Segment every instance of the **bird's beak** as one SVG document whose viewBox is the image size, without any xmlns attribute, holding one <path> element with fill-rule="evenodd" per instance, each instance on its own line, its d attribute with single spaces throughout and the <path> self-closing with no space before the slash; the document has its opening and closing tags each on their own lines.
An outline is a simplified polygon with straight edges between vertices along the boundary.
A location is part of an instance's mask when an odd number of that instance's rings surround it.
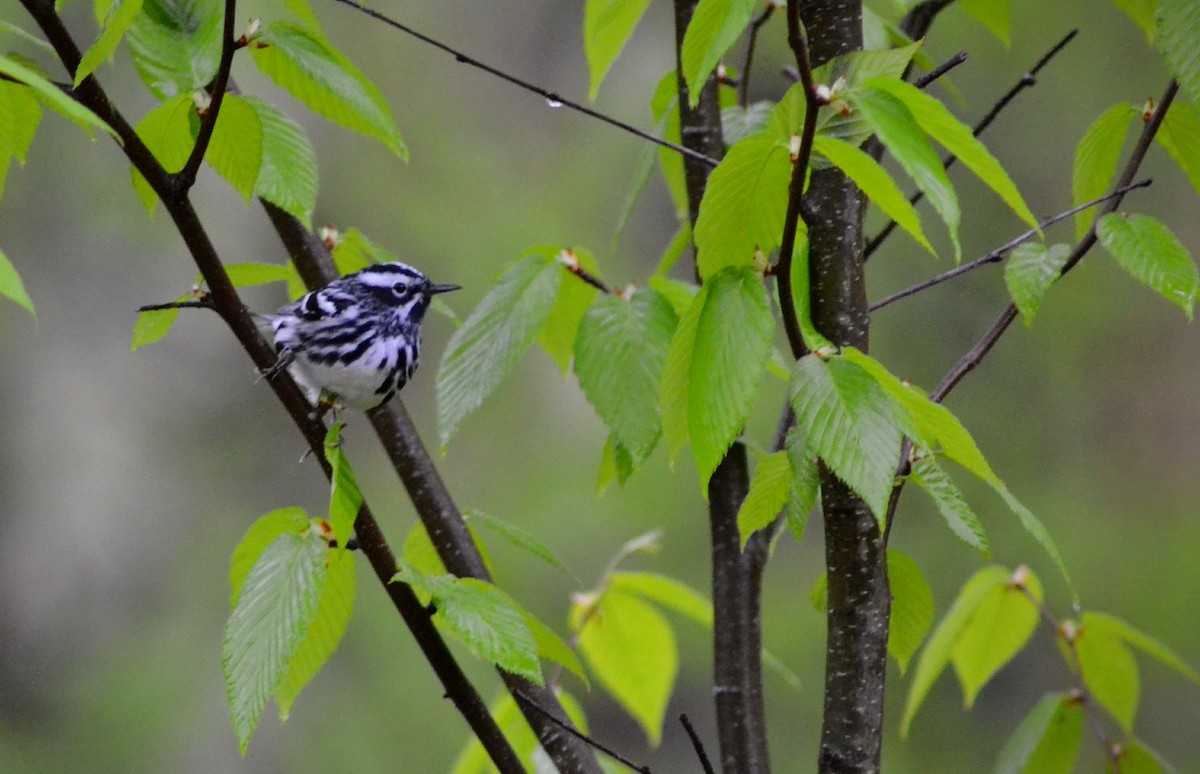
<svg viewBox="0 0 1200 774">
<path fill-rule="evenodd" d="M 461 286 L 454 284 L 431 284 L 426 291 L 428 295 L 434 295 L 454 291 L 461 289 Z"/>
</svg>

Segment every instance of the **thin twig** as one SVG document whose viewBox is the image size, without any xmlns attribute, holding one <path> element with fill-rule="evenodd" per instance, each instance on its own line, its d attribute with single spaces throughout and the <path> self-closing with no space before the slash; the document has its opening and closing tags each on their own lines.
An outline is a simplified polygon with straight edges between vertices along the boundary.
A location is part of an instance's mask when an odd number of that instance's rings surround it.
<svg viewBox="0 0 1200 774">
<path fill-rule="evenodd" d="M 914 81 L 913 85 L 922 90 L 940 78 L 953 69 L 966 62 L 969 54 L 965 51 L 960 51 L 949 59 Z"/>
<path fill-rule="evenodd" d="M 748 105 L 749 83 L 751 68 L 755 51 L 757 38 L 761 27 L 768 21 L 777 7 L 775 0 L 768 0 L 763 12 L 751 23 L 749 30 L 747 48 L 743 68 L 740 74 L 739 97 L 739 102 L 743 108 Z"/>
<path fill-rule="evenodd" d="M 1021 92 L 1037 84 L 1037 75 L 1078 33 L 1078 29 L 1073 29 L 1040 58 L 1036 64 L 1018 80 L 1016 84 L 998 100 L 981 120 L 973 127 L 972 134 L 977 137 L 985 131 L 1005 107 Z M 893 219 L 874 237 L 869 239 L 864 250 L 864 259 L 869 258 L 896 228 L 897 224 Z M 919 189 L 909 197 L 909 202 L 915 205 L 923 198 L 924 192 Z M 951 154 L 943 159 L 943 169 L 948 169 L 957 161 L 957 157 Z"/>
<path fill-rule="evenodd" d="M 176 196 L 183 196 L 193 186 L 200 167 L 210 143 L 228 85 L 234 54 L 240 46 L 234 35 L 234 29 L 236 14 L 236 0 L 225 0 L 225 5 L 222 49 L 217 71 L 208 105 L 201 113 L 201 120 L 195 144 L 183 168 L 170 179 Z"/>
<path fill-rule="evenodd" d="M 191 301 L 171 302 L 141 306 L 137 309 L 138 313 L 173 309 L 194 308 L 202 308 L 215 310 L 215 304 L 206 296 L 200 299 Z"/>
<path fill-rule="evenodd" d="M 775 271 L 782 318 L 789 345 L 794 359 L 799 360 L 808 352 L 799 323 L 792 285 L 792 263 L 799 223 L 802 213 L 804 185 L 816 131 L 817 116 L 821 103 L 817 95 L 806 36 L 800 18 L 799 0 L 787 0 L 788 42 L 794 54 L 806 101 L 806 109 L 800 142 L 794 158 L 788 189 L 788 199 L 779 257 Z"/>
<path fill-rule="evenodd" d="M 689 157 L 713 167 L 719 162 L 714 158 L 655 136 L 638 128 L 531 83 L 485 63 L 463 52 L 422 33 L 377 11 L 362 5 L 354 0 L 335 0 L 423 42 L 450 54 L 459 62 L 479 69 L 514 85 L 543 97 L 551 107 L 566 107 L 625 131 L 642 139 L 670 149 L 682 155 Z"/>
<path fill-rule="evenodd" d="M 1046 228 L 1085 210 L 1121 196 L 1133 190 L 1150 186 L 1153 180 L 1147 178 L 1108 193 L 1103 196 L 1059 213 L 1040 222 L 1037 228 L 1028 230 L 1011 240 L 981 257 L 905 289 L 892 294 L 870 305 L 870 311 L 874 312 L 895 302 L 911 296 L 967 273 L 981 266 L 998 262 L 1010 251 L 1032 238 Z"/>
<path fill-rule="evenodd" d="M 679 717 L 679 719 L 690 739 L 705 774 L 715 774 L 715 771 L 708 757 L 702 742 L 686 713 L 682 713 Z"/>
<path fill-rule="evenodd" d="M 640 774 L 652 774 L 652 770 L 647 766 L 638 764 L 621 754 L 576 729 L 573 725 L 562 720 L 520 691 L 513 691 L 513 696 L 519 701 L 549 720 L 563 730 L 616 761 Z"/>
</svg>

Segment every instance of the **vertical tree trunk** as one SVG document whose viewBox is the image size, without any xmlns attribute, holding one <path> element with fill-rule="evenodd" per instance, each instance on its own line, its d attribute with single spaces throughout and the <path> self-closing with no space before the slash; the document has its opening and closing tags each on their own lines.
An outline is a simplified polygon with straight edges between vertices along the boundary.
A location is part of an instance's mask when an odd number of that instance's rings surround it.
<svg viewBox="0 0 1200 774">
<path fill-rule="evenodd" d="M 821 476 L 828 589 L 827 638 L 824 713 L 818 770 L 829 773 L 878 771 L 880 766 L 884 688 L 890 603 L 885 548 L 875 518 L 864 502 L 824 467 Z M 810 245 L 810 279 L 813 323 L 833 343 L 867 349 L 869 325 L 864 276 L 862 222 L 865 203 L 860 191 L 837 169 L 814 171 L 805 203 Z M 808 0 L 800 6 L 814 64 L 862 48 L 861 0 Z"/>
</svg>

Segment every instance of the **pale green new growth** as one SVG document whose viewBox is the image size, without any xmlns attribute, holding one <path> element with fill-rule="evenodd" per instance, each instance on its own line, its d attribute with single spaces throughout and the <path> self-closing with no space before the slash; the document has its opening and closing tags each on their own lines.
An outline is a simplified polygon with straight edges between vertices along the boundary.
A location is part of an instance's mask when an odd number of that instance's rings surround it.
<svg viewBox="0 0 1200 774">
<path fill-rule="evenodd" d="M 1072 182 L 1072 204 L 1080 205 L 1104 195 L 1108 190 L 1116 174 L 1116 170 L 1131 121 L 1138 111 L 1131 105 L 1121 102 L 1109 109 L 1093 123 L 1075 149 Z M 1075 215 L 1076 239 L 1082 238 L 1096 217 L 1095 209 L 1087 209 Z"/>
</svg>

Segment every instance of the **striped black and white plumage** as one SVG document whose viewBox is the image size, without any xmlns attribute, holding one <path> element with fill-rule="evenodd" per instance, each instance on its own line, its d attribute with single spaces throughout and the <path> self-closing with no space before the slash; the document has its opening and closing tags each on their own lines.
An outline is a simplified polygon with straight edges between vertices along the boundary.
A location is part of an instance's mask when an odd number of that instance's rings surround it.
<svg viewBox="0 0 1200 774">
<path fill-rule="evenodd" d="M 420 325 L 433 295 L 458 289 L 457 285 L 433 284 L 420 272 L 401 262 L 377 264 L 340 278 L 322 289 L 308 293 L 267 318 L 274 335 L 274 342 L 281 361 L 315 406 L 323 391 L 337 398 L 342 403 L 365 411 L 386 402 L 411 378 L 418 365 L 420 345 Z"/>
</svg>

